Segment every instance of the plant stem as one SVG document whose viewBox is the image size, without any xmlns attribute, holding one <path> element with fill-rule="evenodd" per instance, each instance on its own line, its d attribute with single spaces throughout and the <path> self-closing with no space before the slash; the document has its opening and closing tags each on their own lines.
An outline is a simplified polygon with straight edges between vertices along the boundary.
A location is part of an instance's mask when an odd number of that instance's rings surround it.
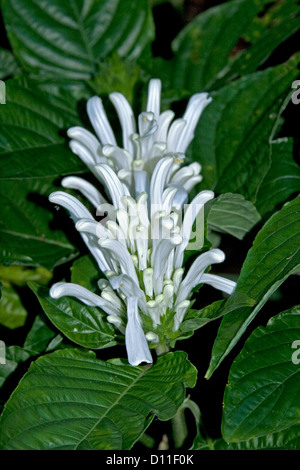
<svg viewBox="0 0 300 470">
<path fill-rule="evenodd" d="M 145 433 L 140 437 L 139 441 L 146 447 L 149 448 L 153 448 L 155 444 L 155 439 L 154 439 L 150 436 Z"/>
<path fill-rule="evenodd" d="M 187 425 L 186 426 L 185 415 L 185 405 L 182 405 L 178 410 L 176 414 L 171 420 L 173 435 L 174 444 L 175 448 L 181 448 L 188 434 Z"/>
<path fill-rule="evenodd" d="M 175 415 L 171 421 L 173 432 L 173 436 L 174 444 L 175 448 L 180 448 L 184 443 L 188 435 L 188 431 L 185 418 L 185 410 L 188 409 L 191 411 L 194 417 L 197 427 L 201 426 L 200 425 L 201 419 L 201 415 L 200 410 L 198 406 L 195 402 L 191 400 L 189 396 L 185 398 L 185 399 Z"/>
</svg>

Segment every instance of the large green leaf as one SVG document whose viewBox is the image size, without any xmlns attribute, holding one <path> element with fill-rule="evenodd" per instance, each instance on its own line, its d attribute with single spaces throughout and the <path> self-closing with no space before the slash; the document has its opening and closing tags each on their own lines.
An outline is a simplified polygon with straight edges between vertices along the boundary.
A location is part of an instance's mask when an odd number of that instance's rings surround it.
<svg viewBox="0 0 300 470">
<path fill-rule="evenodd" d="M 49 296 L 49 289 L 42 287 L 35 283 L 29 283 L 30 286 L 37 296 L 42 307 L 51 322 L 68 338 L 78 344 L 87 348 L 98 349 L 112 346 L 116 344 L 115 331 L 113 326 L 106 321 L 106 314 L 98 308 L 86 306 L 78 300 L 70 297 L 64 297 L 60 299 L 54 299 Z"/>
<path fill-rule="evenodd" d="M 221 195 L 214 200 L 209 211 L 207 222 L 209 228 L 218 232 L 227 233 L 239 239 L 243 239 L 246 234 L 256 225 L 261 218 L 255 207 L 251 202 L 246 200 L 242 195 L 229 193 Z"/>
<path fill-rule="evenodd" d="M 166 79 L 170 82 L 170 87 L 196 92 L 204 90 L 216 90 L 234 78 L 254 72 L 259 66 L 264 63 L 277 46 L 299 29 L 299 8 L 297 0 L 292 0 L 288 2 L 275 2 L 269 9 L 268 0 L 233 0 L 209 9 L 199 15 L 180 31 L 180 32 L 171 45 L 175 56 L 170 64 L 165 64 Z"/>
<path fill-rule="evenodd" d="M 263 8 L 259 12 L 248 25 L 243 32 L 229 58 L 228 62 L 222 70 L 209 85 L 214 89 L 218 88 L 236 77 L 246 75 L 253 72 L 267 60 L 272 53 L 279 46 L 283 44 L 285 40 L 299 30 L 299 16 L 300 12 L 298 0 L 290 0 L 286 2 L 278 0 L 274 2 L 270 2 L 267 0 L 258 1 L 257 3 Z M 247 7 L 249 3 L 247 0 Z"/>
<path fill-rule="evenodd" d="M 5 363 L 0 362 L 0 388 L 6 380 L 17 368 L 20 363 L 26 361 L 31 355 L 24 349 L 19 346 L 5 346 Z M 3 357 L 1 354 L 1 358 L 3 361 Z M 0 346 L 1 348 L 1 343 Z"/>
<path fill-rule="evenodd" d="M 256 2 L 252 0 L 234 0 L 210 9 L 199 15 L 180 32 L 173 42 L 172 46 L 175 56 L 172 66 L 172 76 L 171 81 L 175 88 L 180 88 L 198 92 L 205 89 L 209 89 L 223 68 L 227 66 L 229 57 L 237 42 L 247 26 L 251 21 L 259 10 L 263 2 Z"/>
<path fill-rule="evenodd" d="M 30 268 L 28 269 L 22 266 L 13 265 L 11 266 L 0 266 L 0 279 L 9 283 L 19 286 L 26 286 L 28 282 L 33 281 L 38 282 L 44 285 L 48 283 L 52 276 L 51 272 L 44 268 L 38 267 L 34 269 Z"/>
<path fill-rule="evenodd" d="M 74 261 L 71 268 L 71 282 L 82 286 L 92 291 L 96 291 L 98 288 L 97 283 L 100 277 L 104 277 L 100 270 L 93 257 L 88 255 L 84 255 Z"/>
<path fill-rule="evenodd" d="M 34 356 L 42 353 L 46 348 L 55 335 L 54 331 L 47 325 L 42 317 L 36 316 L 31 328 L 27 335 L 23 346 L 24 350 Z"/>
<path fill-rule="evenodd" d="M 295 425 L 281 431 L 244 441 L 236 442 L 227 442 L 222 438 L 214 440 L 209 438 L 204 440 L 202 435 L 198 433 L 193 443 L 191 450 L 227 450 L 231 451 L 236 450 L 299 450 L 300 444 L 300 425 Z"/>
<path fill-rule="evenodd" d="M 179 351 L 162 356 L 152 367 L 146 366 L 131 367 L 125 361 L 117 360 L 104 362 L 95 358 L 94 354 L 88 352 L 84 353 L 79 350 L 68 349 L 55 352 L 40 358 L 32 365 L 5 406 L 0 422 L 1 448 L 7 450 L 75 450 L 107 450 L 111 449 L 124 450 L 131 448 L 148 426 L 155 415 L 161 420 L 168 420 L 174 416 L 185 397 L 185 387 L 194 387 L 196 379 L 196 370 L 188 360 L 186 354 Z"/>
<path fill-rule="evenodd" d="M 271 146 L 271 165 L 262 183 L 257 195 L 256 206 L 261 214 L 269 213 L 279 204 L 285 201 L 294 194 L 298 194 L 300 191 L 300 167 L 293 158 L 293 149 L 294 145 L 292 139 L 280 139 L 273 142 Z"/>
<path fill-rule="evenodd" d="M 263 436 L 272 432 L 280 431 L 300 423 L 300 371 L 298 358 L 300 345 L 300 305 L 271 318 L 266 327 L 260 327 L 255 330 L 246 342 L 244 348 L 234 361 L 229 374 L 229 383 L 226 387 L 224 398 L 224 405 L 222 429 L 223 438 L 227 441 L 243 441 L 255 437 Z M 292 348 L 296 345 L 296 350 Z"/>
<path fill-rule="evenodd" d="M 13 79 L 6 82 L 7 104 L 1 108 L 0 121 L 1 130 L 0 139 L 1 173 L 1 181 L 16 180 L 19 184 L 23 179 L 52 177 L 53 179 L 71 172 L 82 172 L 85 168 L 78 158 L 68 148 L 65 132 L 69 127 L 80 124 L 76 100 L 70 94 L 63 90 L 57 95 L 44 92 L 40 90 L 37 82 L 29 80 Z"/>
<path fill-rule="evenodd" d="M 53 218 L 51 211 L 52 205 L 48 203 L 47 198 L 51 191 L 56 189 L 52 182 L 66 174 L 83 172 L 85 168 L 78 158 L 68 149 L 67 141 L 61 133 L 69 127 L 79 123 L 75 100 L 66 92 L 58 96 L 44 93 L 39 90 L 35 82 L 13 80 L 7 82 L 7 104 L 1 108 L 0 121 L 1 128 L 0 143 L 1 180 L 0 191 L 2 203 L 0 229 L 1 246 L 0 263 L 5 264 L 17 263 L 21 265 L 53 267 L 57 263 L 75 253 L 74 247 L 63 233 L 57 230 L 50 229 L 49 225 Z"/>
<path fill-rule="evenodd" d="M 223 310 L 224 317 L 222 321 L 213 347 L 212 356 L 206 377 L 209 377 L 231 350 L 243 334 L 250 323 L 275 290 L 300 266 L 300 195 L 292 201 L 285 204 L 281 210 L 277 212 L 270 218 L 257 235 L 242 267 L 235 291 L 224 305 Z M 240 302 L 243 296 L 247 299 L 252 299 L 252 306 L 246 303 L 243 306 Z"/>
<path fill-rule="evenodd" d="M 1 250 L 0 255 L 0 262 L 4 264 L 15 264 L 27 266 L 43 266 L 48 269 L 52 269 L 54 265 L 67 261 L 77 254 L 74 246 L 68 239 L 64 233 L 50 226 L 53 221 L 53 216 L 51 209 L 53 210 L 47 200 L 48 194 L 56 189 L 50 180 L 45 178 L 40 180 L 24 180 L 21 184 L 16 180 L 1 181 L 0 193 L 3 205 L 1 206 L 0 241 Z"/>
<path fill-rule="evenodd" d="M 5 381 L 17 368 L 20 363 L 25 361 L 31 357 L 39 354 L 46 350 L 47 346 L 51 346 L 51 341 L 55 335 L 54 331 L 49 328 L 41 317 L 37 316 L 34 321 L 31 328 L 26 337 L 23 347 L 15 345 L 5 347 L 5 363 L 0 365 L 0 388 Z"/>
<path fill-rule="evenodd" d="M 286 98 L 290 92 L 291 82 L 298 74 L 299 55 L 295 55 L 285 64 L 249 75 L 231 83 L 212 95 L 213 99 L 202 115 L 195 131 L 195 136 L 189 151 L 193 160 L 198 159 L 202 166 L 203 182 L 202 187 L 215 189 L 218 194 L 229 192 L 242 194 L 247 200 L 254 202 L 260 185 L 270 165 L 271 159 L 271 141 L 278 124 L 277 117 L 282 111 L 283 105 L 287 103 Z"/>
<path fill-rule="evenodd" d="M 8 283 L 3 283 L 3 287 L 0 302 L 0 324 L 8 328 L 13 329 L 23 326 L 26 320 L 27 312 L 23 305 L 19 296 L 13 286 Z"/>
<path fill-rule="evenodd" d="M 41 76 L 52 76 L 56 78 L 66 78 L 78 80 L 88 79 L 96 73 L 99 60 L 114 52 L 118 52 L 121 56 L 137 57 L 151 40 L 153 33 L 153 27 L 147 0 L 71 0 L 67 2 L 56 0 L 30 1 L 24 0 L 4 0 L 2 4 L 5 24 L 10 42 L 14 52 L 26 71 Z"/>
<path fill-rule="evenodd" d="M 5 79 L 11 76 L 13 76 L 19 73 L 20 73 L 20 69 L 11 51 L 4 49 L 0 48 L 0 79 Z"/>
</svg>

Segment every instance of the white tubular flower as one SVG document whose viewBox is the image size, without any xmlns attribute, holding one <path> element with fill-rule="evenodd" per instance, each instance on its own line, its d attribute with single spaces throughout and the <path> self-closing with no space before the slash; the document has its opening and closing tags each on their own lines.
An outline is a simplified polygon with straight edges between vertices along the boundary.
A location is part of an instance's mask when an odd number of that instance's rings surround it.
<svg viewBox="0 0 300 470">
<path fill-rule="evenodd" d="M 106 204 L 107 201 L 101 194 L 93 185 L 82 178 L 73 176 L 65 177 L 61 182 L 62 186 L 66 188 L 73 189 L 80 191 L 92 204 L 96 209 L 102 204 Z"/>
<path fill-rule="evenodd" d="M 183 260 L 184 252 L 189 242 L 191 235 L 193 224 L 199 212 L 204 206 L 204 204 L 210 200 L 214 197 L 214 193 L 211 191 L 201 191 L 191 202 L 188 206 L 184 216 L 183 223 L 181 229 L 182 242 L 176 251 L 174 263 L 176 268 L 179 268 L 182 264 Z"/>
<path fill-rule="evenodd" d="M 72 283 L 68 283 L 60 282 L 55 284 L 51 287 L 50 292 L 51 297 L 58 299 L 64 296 L 69 296 L 74 297 L 80 300 L 87 305 L 90 306 L 100 307 L 102 309 L 109 315 L 120 317 L 122 313 L 120 306 L 116 306 L 115 303 L 105 299 L 91 292 L 87 289 L 79 285 Z"/>
<path fill-rule="evenodd" d="M 71 148 L 87 165 L 104 187 L 107 196 L 113 204 L 107 209 L 107 201 L 96 187 L 80 178 L 72 176 L 64 178 L 62 183 L 65 188 L 78 190 L 97 210 L 96 214 L 108 212 L 108 216 L 99 223 L 85 206 L 70 194 L 59 191 L 50 195 L 49 200 L 67 209 L 88 248 L 97 261 L 100 270 L 107 277 L 98 281 L 99 295 L 75 284 L 69 283 L 56 283 L 50 290 L 51 297 L 74 296 L 86 304 L 101 308 L 107 315 L 107 321 L 124 333 L 128 359 L 131 365 L 153 362 L 149 348 L 174 340 L 190 307 L 192 292 L 196 286 L 206 283 L 228 294 L 233 292 L 235 285 L 233 281 L 207 273 L 209 266 L 224 261 L 225 255 L 221 250 L 213 249 L 197 257 L 187 272 L 183 266 L 184 254 L 190 241 L 193 225 L 205 203 L 214 197 L 213 191 L 201 191 L 191 202 L 186 211 L 184 206 L 188 201 L 188 194 L 201 179 L 200 173 L 201 167 L 197 161 L 181 168 L 186 150 L 192 139 L 196 125 L 203 110 L 211 100 L 206 93 L 199 93 L 191 97 L 183 117 L 174 121 L 174 111 L 160 112 L 161 81 L 153 79 L 149 85 L 146 111 L 140 114 L 136 122 L 131 108 L 125 97 L 119 93 L 112 93 L 110 97 L 120 121 L 123 138 L 123 148 L 119 147 L 100 98 L 94 97 L 88 101 L 87 111 L 97 137 L 81 127 L 74 127 L 68 130 Z M 202 219 L 196 233 L 203 237 L 204 223 Z"/>
<path fill-rule="evenodd" d="M 129 363 L 134 366 L 138 365 L 143 362 L 152 363 L 152 358 L 144 331 L 143 330 L 138 310 L 138 298 L 133 296 L 127 298 L 127 324 L 125 334 L 125 339 L 128 358 Z"/>
<path fill-rule="evenodd" d="M 87 112 L 96 135 L 79 126 L 68 129 L 68 135 L 71 139 L 70 144 L 71 149 L 88 167 L 101 180 L 106 177 L 94 166 L 105 163 L 111 165 L 117 175 L 120 170 L 129 172 L 124 183 L 133 197 L 137 197 L 142 192 L 147 190 L 148 180 L 145 171 L 150 176 L 158 160 L 163 157 L 171 154 L 183 157 L 194 135 L 195 128 L 202 113 L 211 100 L 207 93 L 199 93 L 192 96 L 189 101 L 183 117 L 173 121 L 175 113 L 169 109 L 160 113 L 161 89 L 161 82 L 158 78 L 149 81 L 146 111 L 142 112 L 136 121 L 131 107 L 126 98 L 120 92 L 113 92 L 109 96 L 120 122 L 122 133 L 122 140 L 123 148 L 118 147 L 116 138 L 108 119 L 101 99 L 95 95 L 87 101 Z M 193 163 L 189 171 L 193 176 L 185 181 L 188 193 L 201 179 L 200 172 L 201 166 Z M 134 177 L 135 172 L 139 172 L 138 178 Z"/>
<path fill-rule="evenodd" d="M 225 254 L 221 250 L 217 249 L 212 249 L 198 256 L 189 269 L 179 288 L 177 293 L 176 304 L 177 304 L 188 298 L 193 288 L 199 284 L 203 282 L 203 275 L 205 271 L 211 264 L 223 262 L 225 258 Z"/>
<path fill-rule="evenodd" d="M 69 211 L 71 217 L 75 224 L 81 219 L 83 219 L 96 222 L 92 215 L 85 207 L 81 202 L 71 195 L 61 191 L 57 191 L 50 194 L 49 199 L 52 203 L 60 205 Z M 106 271 L 112 268 L 111 263 L 107 262 L 107 261 L 97 245 L 97 244 L 91 235 L 86 233 L 81 233 L 82 238 L 97 262 L 99 267 L 101 271 Z"/>
</svg>

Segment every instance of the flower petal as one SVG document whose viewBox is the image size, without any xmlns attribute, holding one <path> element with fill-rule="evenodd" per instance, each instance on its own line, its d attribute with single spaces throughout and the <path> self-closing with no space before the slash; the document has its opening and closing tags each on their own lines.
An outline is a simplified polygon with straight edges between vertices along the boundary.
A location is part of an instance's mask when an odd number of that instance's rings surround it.
<svg viewBox="0 0 300 470">
<path fill-rule="evenodd" d="M 138 198 L 138 196 L 142 193 L 149 193 L 150 184 L 149 175 L 146 171 L 141 170 L 138 170 L 134 171 L 135 192 L 135 197 Z"/>
<path fill-rule="evenodd" d="M 201 282 L 208 284 L 215 288 L 224 292 L 230 295 L 233 293 L 236 287 L 236 282 L 226 278 L 212 274 L 204 273 L 201 278 Z"/>
<path fill-rule="evenodd" d="M 112 145 L 107 144 L 103 148 L 103 155 L 108 158 L 112 159 L 116 165 L 117 169 L 122 169 L 129 170 L 131 169 L 132 157 L 130 153 L 128 151 Z"/>
<path fill-rule="evenodd" d="M 184 114 L 183 118 L 186 122 L 186 125 L 180 135 L 177 141 L 176 151 L 179 152 L 185 153 L 188 146 L 192 140 L 194 136 L 194 131 L 197 124 L 202 113 L 206 106 L 210 103 L 212 99 L 208 97 L 208 93 L 200 93 L 192 96 L 189 101 L 188 105 Z"/>
<path fill-rule="evenodd" d="M 85 304 L 89 306 L 99 307 L 104 310 L 107 314 L 119 316 L 122 313 L 115 305 L 92 292 L 80 285 L 72 283 L 59 282 L 51 286 L 49 293 L 52 298 L 58 299 L 64 296 L 69 296 L 77 298 Z"/>
<path fill-rule="evenodd" d="M 83 128 L 79 126 L 76 126 L 72 127 L 67 130 L 67 134 L 69 138 L 79 141 L 82 144 L 91 152 L 95 159 L 100 154 L 101 150 L 101 145 L 97 138 L 90 132 L 84 128 Z"/>
<path fill-rule="evenodd" d="M 179 288 L 176 300 L 176 305 L 188 298 L 193 288 L 202 282 L 202 277 L 205 271 L 211 264 L 223 262 L 225 258 L 225 254 L 219 249 L 212 249 L 198 256 L 192 264 L 188 271 Z"/>
<path fill-rule="evenodd" d="M 162 204 L 162 195 L 166 185 L 167 181 L 167 177 L 171 166 L 173 162 L 173 157 L 169 156 L 163 158 L 159 161 L 155 167 L 154 171 L 151 178 L 150 189 L 151 211 L 151 217 L 159 208 Z"/>
<path fill-rule="evenodd" d="M 181 245 L 176 249 L 174 264 L 175 268 L 178 268 L 182 266 L 184 252 L 190 240 L 193 224 L 199 212 L 203 207 L 205 203 L 212 199 L 214 196 L 214 192 L 207 190 L 200 192 L 191 202 L 185 212 L 181 230 L 181 234 L 183 241 Z"/>
<path fill-rule="evenodd" d="M 156 134 L 155 139 L 158 142 L 167 142 L 167 138 L 168 132 L 171 122 L 176 114 L 171 110 L 167 110 L 162 113 L 161 114 L 158 119 L 158 129 Z"/>
<path fill-rule="evenodd" d="M 107 239 L 103 240 L 99 240 L 100 249 L 101 248 L 108 251 L 111 255 L 120 265 L 121 270 L 123 274 L 128 274 L 129 278 L 130 276 L 136 284 L 139 285 L 138 279 L 136 273 L 134 265 L 130 254 L 123 244 L 117 240 Z"/>
<path fill-rule="evenodd" d="M 125 341 L 129 364 L 136 366 L 144 362 L 149 363 L 153 362 L 152 358 L 147 341 L 141 323 L 140 317 L 138 311 L 138 299 L 135 295 L 127 298 L 127 324 L 125 334 Z"/>
<path fill-rule="evenodd" d="M 97 162 L 97 161 L 94 156 L 88 148 L 78 141 L 72 139 L 69 143 L 69 145 L 73 153 L 79 157 L 85 165 L 87 165 L 90 170 L 92 171 L 93 167 Z"/>
<path fill-rule="evenodd" d="M 99 178 L 104 185 L 107 189 L 114 205 L 115 209 L 119 208 L 121 202 L 121 198 L 126 195 L 128 195 L 128 190 L 125 189 L 125 185 L 121 183 L 121 182 L 116 174 L 109 165 L 105 164 L 99 164 L 95 166 L 95 170 Z"/>
<path fill-rule="evenodd" d="M 83 218 L 78 220 L 75 225 L 76 229 L 80 232 L 84 232 L 89 233 L 97 238 L 112 238 L 112 235 L 101 223 L 94 220 L 87 219 Z"/>
<path fill-rule="evenodd" d="M 63 187 L 78 190 L 93 204 L 95 208 L 104 203 L 107 203 L 106 199 L 102 196 L 100 192 L 90 183 L 82 178 L 73 176 L 69 176 L 62 179 L 61 183 Z"/>
<path fill-rule="evenodd" d="M 115 137 L 107 117 L 103 106 L 102 101 L 99 97 L 95 96 L 88 100 L 87 105 L 87 113 L 95 131 L 99 138 L 102 145 L 110 144 L 113 145 L 117 145 Z"/>
<path fill-rule="evenodd" d="M 138 300 L 142 307 L 146 306 L 145 305 L 146 299 L 145 294 L 138 284 L 134 282 L 132 278 L 125 274 L 110 276 L 110 283 L 112 288 L 116 290 L 120 290 L 127 297 L 134 296 L 138 298 Z"/>
<path fill-rule="evenodd" d="M 57 191 L 50 194 L 49 197 L 50 202 L 60 205 L 69 211 L 70 214 L 75 223 L 80 219 L 83 218 L 94 220 L 93 216 L 91 214 L 88 210 L 78 199 L 71 195 L 65 192 L 61 191 Z"/>
<path fill-rule="evenodd" d="M 117 112 L 120 122 L 122 128 L 123 142 L 123 146 L 128 152 L 133 153 L 133 146 L 131 136 L 136 132 L 136 128 L 134 115 L 132 109 L 127 100 L 122 94 L 118 92 L 114 92 L 109 95 L 109 97 L 113 104 Z"/>
<path fill-rule="evenodd" d="M 168 267 L 168 259 L 170 254 L 172 250 L 182 242 L 182 238 L 176 233 L 172 238 L 160 240 L 155 250 L 152 254 L 151 263 L 154 271 L 153 280 L 155 296 L 162 292 L 163 283 L 163 279 L 165 275 L 166 271 Z"/>
<path fill-rule="evenodd" d="M 175 307 L 175 310 L 176 312 L 174 316 L 174 324 L 173 329 L 174 331 L 178 330 L 179 327 L 186 313 L 188 308 L 190 305 L 190 301 L 186 300 L 184 300 Z"/>
<path fill-rule="evenodd" d="M 154 115 L 154 120 L 158 120 L 160 113 L 161 90 L 161 81 L 158 79 L 152 79 L 149 81 L 148 90 L 148 98 L 146 110 L 148 112 L 152 112 Z"/>
<path fill-rule="evenodd" d="M 167 144 L 168 152 L 171 153 L 177 153 L 179 148 L 178 143 L 181 134 L 186 126 L 186 122 L 184 119 L 180 118 L 174 121 L 170 126 L 167 138 Z M 183 153 L 185 152 L 180 152 Z"/>
</svg>

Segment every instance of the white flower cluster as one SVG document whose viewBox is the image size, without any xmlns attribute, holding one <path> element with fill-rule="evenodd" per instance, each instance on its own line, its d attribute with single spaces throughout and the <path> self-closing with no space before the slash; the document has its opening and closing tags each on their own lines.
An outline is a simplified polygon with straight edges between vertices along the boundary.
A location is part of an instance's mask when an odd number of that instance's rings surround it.
<svg viewBox="0 0 300 470">
<path fill-rule="evenodd" d="M 129 364 L 152 363 L 150 347 L 161 342 L 156 330 L 164 317 L 169 315 L 173 319 L 172 330 L 177 332 L 191 304 L 191 292 L 199 284 L 206 283 L 229 294 L 235 289 L 235 282 L 207 273 L 207 269 L 211 264 L 223 262 L 225 255 L 220 249 L 212 249 L 198 256 L 187 271 L 183 267 L 184 253 L 190 241 L 193 225 L 204 204 L 215 196 L 212 191 L 202 191 L 188 204 L 188 194 L 201 179 L 199 164 L 195 162 L 187 166 L 182 166 L 187 148 L 193 138 L 196 125 L 203 110 L 211 100 L 206 93 L 195 94 L 190 99 L 183 117 L 175 120 L 173 110 L 160 112 L 161 81 L 153 78 L 149 84 L 146 112 L 141 113 L 136 124 L 132 110 L 126 98 L 121 93 L 111 93 L 110 98 L 116 110 L 121 125 L 123 140 L 123 148 L 119 147 L 99 96 L 90 98 L 87 104 L 87 111 L 97 137 L 86 129 L 79 127 L 69 128 L 70 146 L 73 152 L 78 155 L 104 187 L 108 200 L 90 183 L 74 175 L 61 180 L 64 187 L 78 190 L 91 202 L 98 214 L 108 212 L 108 218 L 99 222 L 81 202 L 70 194 L 60 191 L 50 194 L 50 201 L 67 209 L 83 239 L 106 278 L 98 280 L 99 295 L 73 283 L 55 283 L 50 290 L 51 297 L 74 296 L 88 305 L 101 308 L 107 315 L 107 320 L 124 333 Z M 151 329 L 145 332 L 142 318 L 151 319 Z"/>
</svg>

